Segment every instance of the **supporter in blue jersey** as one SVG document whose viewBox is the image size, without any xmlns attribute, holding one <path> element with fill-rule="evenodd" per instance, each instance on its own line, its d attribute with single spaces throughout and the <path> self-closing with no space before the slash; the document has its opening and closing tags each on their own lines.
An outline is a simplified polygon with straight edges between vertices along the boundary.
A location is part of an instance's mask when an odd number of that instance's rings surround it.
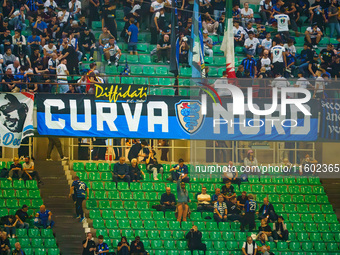
<svg viewBox="0 0 340 255">
<path fill-rule="evenodd" d="M 244 232 L 244 227 L 248 225 L 249 225 L 249 231 L 252 231 L 255 227 L 255 216 L 257 204 L 256 203 L 253 199 L 253 195 L 249 194 L 251 195 L 248 195 L 248 199 L 245 203 L 244 207 L 245 213 L 242 219 L 241 224 L 241 231 Z"/>
<path fill-rule="evenodd" d="M 99 235 L 101 236 L 98 236 L 97 253 L 95 254 L 108 255 L 109 253 L 109 246 L 104 242 L 104 238 L 103 235 Z"/>
<path fill-rule="evenodd" d="M 85 199 L 89 199 L 89 190 L 86 184 L 82 181 L 81 182 L 78 176 L 75 176 L 71 187 L 69 196 L 71 197 L 73 193 L 73 199 L 75 202 L 77 219 L 79 219 L 82 221 L 83 221 L 85 217 L 84 218 L 83 205 L 82 207 L 83 202 Z"/>
<path fill-rule="evenodd" d="M 35 228 L 39 228 L 41 227 L 45 229 L 49 229 L 53 227 L 54 223 L 54 221 L 52 221 L 52 212 L 46 209 L 45 205 L 41 205 L 40 208 L 40 210 L 36 213 L 34 221 L 34 224 Z"/>
</svg>

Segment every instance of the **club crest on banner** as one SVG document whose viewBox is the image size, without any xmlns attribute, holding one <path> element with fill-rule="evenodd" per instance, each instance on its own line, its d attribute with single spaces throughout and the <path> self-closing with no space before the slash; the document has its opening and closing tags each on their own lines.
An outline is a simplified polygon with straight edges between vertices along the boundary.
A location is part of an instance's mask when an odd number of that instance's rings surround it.
<svg viewBox="0 0 340 255">
<path fill-rule="evenodd" d="M 175 104 L 176 114 L 178 120 L 181 126 L 187 133 L 192 134 L 199 130 L 199 129 L 202 125 L 204 118 L 204 117 L 201 113 L 201 105 L 200 101 L 196 100 L 181 100 L 181 101 Z"/>
</svg>

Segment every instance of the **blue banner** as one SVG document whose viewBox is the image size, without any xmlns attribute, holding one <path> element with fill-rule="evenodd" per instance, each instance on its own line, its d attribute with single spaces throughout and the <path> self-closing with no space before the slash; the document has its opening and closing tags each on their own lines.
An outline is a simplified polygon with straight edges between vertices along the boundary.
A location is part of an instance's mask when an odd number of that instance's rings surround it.
<svg viewBox="0 0 340 255">
<path fill-rule="evenodd" d="M 222 98 L 222 105 L 208 99 L 206 105 L 206 115 L 202 115 L 202 98 L 149 96 L 145 102 L 137 103 L 132 103 L 101 101 L 96 101 L 92 95 L 80 95 L 68 94 L 50 95 L 38 94 L 36 98 L 37 102 L 37 115 L 38 131 L 40 135 L 63 136 L 73 137 L 140 138 L 167 139 L 223 140 L 256 140 L 313 141 L 317 139 L 317 129 L 318 125 L 317 112 L 318 104 L 314 99 L 303 105 L 311 114 L 307 115 L 297 109 L 295 105 L 289 105 L 283 106 L 279 104 L 269 115 L 254 115 L 247 106 L 243 115 L 233 115 L 233 102 L 231 98 Z M 258 99 L 254 98 L 252 103 L 255 109 L 267 109 L 272 103 L 271 99 Z M 285 107 L 286 114 L 282 114 Z"/>
<path fill-rule="evenodd" d="M 322 138 L 329 139 L 334 141 L 338 141 L 340 137 L 339 135 L 340 131 L 340 100 L 334 99 L 322 99 L 321 102 L 321 111 L 320 132 L 320 137 Z"/>
</svg>

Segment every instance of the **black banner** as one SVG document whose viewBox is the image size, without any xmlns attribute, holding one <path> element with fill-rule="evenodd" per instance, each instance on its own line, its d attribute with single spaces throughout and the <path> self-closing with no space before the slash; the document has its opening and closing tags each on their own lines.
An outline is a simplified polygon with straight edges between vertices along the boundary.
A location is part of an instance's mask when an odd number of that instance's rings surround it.
<svg viewBox="0 0 340 255">
<path fill-rule="evenodd" d="M 137 85 L 131 84 L 127 85 L 121 84 L 95 84 L 95 100 L 109 100 L 109 102 L 142 102 L 146 100 L 148 87 L 147 85 Z"/>
</svg>

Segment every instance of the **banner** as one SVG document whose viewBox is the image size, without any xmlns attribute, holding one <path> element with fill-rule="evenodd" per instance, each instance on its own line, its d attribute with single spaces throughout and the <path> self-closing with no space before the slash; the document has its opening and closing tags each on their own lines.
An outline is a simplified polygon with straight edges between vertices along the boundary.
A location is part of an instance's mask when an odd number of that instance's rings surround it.
<svg viewBox="0 0 340 255">
<path fill-rule="evenodd" d="M 15 148 L 21 147 L 20 146 L 22 139 L 28 136 L 33 136 L 33 116 L 34 98 L 34 94 L 30 93 L 0 93 L 0 146 Z"/>
<path fill-rule="evenodd" d="M 321 100 L 321 110 L 320 131 L 320 137 L 323 138 L 334 140 L 338 140 L 340 139 L 339 135 L 340 131 L 340 100 L 334 99 L 336 100 L 329 99 L 325 99 L 327 100 Z"/>
<path fill-rule="evenodd" d="M 215 102 L 210 98 L 148 96 L 147 100 L 143 103 L 111 103 L 107 101 L 96 101 L 93 95 L 86 95 L 62 94 L 56 95 L 38 94 L 36 98 L 37 104 L 38 131 L 40 135 L 80 137 L 106 137 L 170 139 L 221 140 L 258 140 L 313 141 L 317 139 L 317 128 L 318 124 L 317 113 L 318 104 L 314 99 L 305 104 L 272 102 L 272 99 L 252 99 L 251 104 L 230 98 L 222 98 L 221 104 Z M 266 114 L 260 112 L 265 110 Z"/>
<path fill-rule="evenodd" d="M 103 100 L 107 100 L 110 102 L 136 102 L 145 101 L 147 96 L 148 89 L 148 85 L 135 85 L 113 84 L 109 84 L 104 83 L 100 84 L 95 84 L 95 97 L 98 101 L 98 99 Z"/>
</svg>

